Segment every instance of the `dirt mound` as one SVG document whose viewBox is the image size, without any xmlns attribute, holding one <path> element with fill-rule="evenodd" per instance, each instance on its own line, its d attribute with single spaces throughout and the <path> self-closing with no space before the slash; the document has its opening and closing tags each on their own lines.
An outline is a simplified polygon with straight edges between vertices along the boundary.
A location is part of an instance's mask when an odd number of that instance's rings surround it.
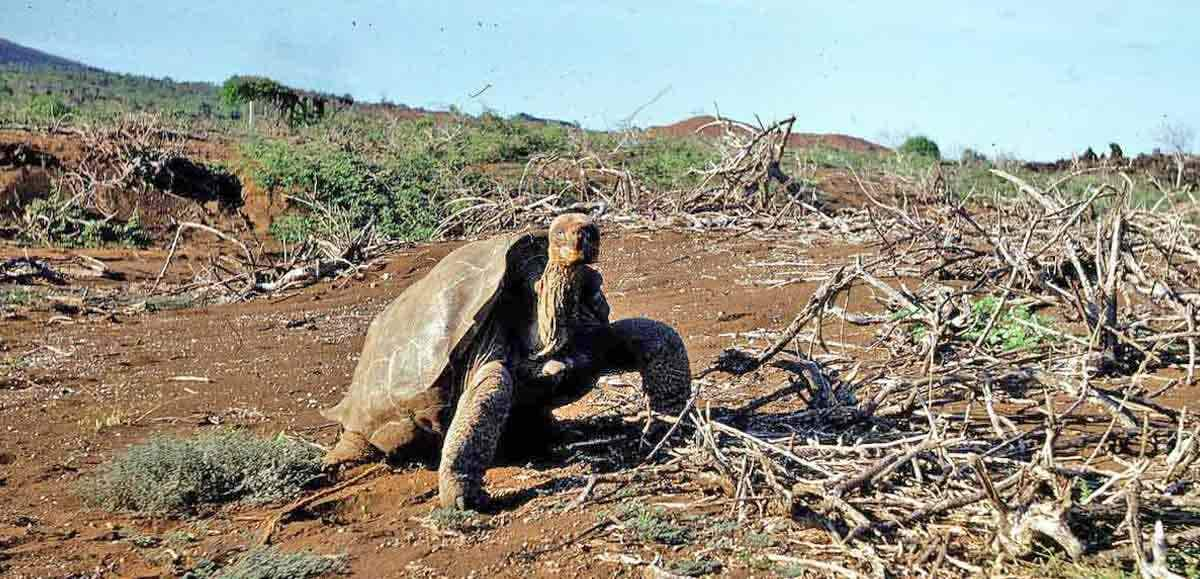
<svg viewBox="0 0 1200 579">
<path fill-rule="evenodd" d="M 45 133 L 18 131 L 0 131 L 0 219 L 14 219 L 31 200 L 48 197 L 58 188 L 68 194 L 85 200 L 85 209 L 126 221 L 136 214 L 143 225 L 154 231 L 165 231 L 173 221 L 188 220 L 216 224 L 228 221 L 242 204 L 242 185 L 238 177 L 212 164 L 228 158 L 228 149 L 223 144 L 133 123 L 106 131 L 61 131 Z"/>
<path fill-rule="evenodd" d="M 31 199 L 41 195 L 51 187 L 50 172 L 61 165 L 56 157 L 31 144 L 23 142 L 0 142 L 0 212 L 7 212 L 18 208 Z"/>
<path fill-rule="evenodd" d="M 857 137 L 840 134 L 794 133 L 788 139 L 789 146 L 797 148 L 806 148 L 820 145 L 843 150 L 858 152 L 878 152 L 890 150 L 885 147 Z M 712 138 L 719 137 L 723 131 L 721 127 L 713 124 L 718 118 L 708 115 L 693 117 L 673 124 L 647 129 L 652 134 L 676 137 L 690 136 L 698 134 Z"/>
</svg>

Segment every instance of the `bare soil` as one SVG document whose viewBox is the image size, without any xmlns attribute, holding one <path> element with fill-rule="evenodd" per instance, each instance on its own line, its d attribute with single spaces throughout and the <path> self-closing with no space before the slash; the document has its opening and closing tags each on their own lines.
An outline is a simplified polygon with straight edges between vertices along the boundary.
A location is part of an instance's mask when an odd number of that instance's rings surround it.
<svg viewBox="0 0 1200 579">
<path fill-rule="evenodd" d="M 122 316 L 65 316 L 34 304 L 0 323 L 0 355 L 18 376 L 0 384 L 0 564 L 13 576 L 57 576 L 97 572 L 106 576 L 158 576 L 179 568 L 172 560 L 218 559 L 255 542 L 265 509 L 226 508 L 198 520 L 143 519 L 87 509 L 77 494 L 78 483 L 127 446 L 159 434 L 188 435 L 215 428 L 246 427 L 264 435 L 285 432 L 329 446 L 337 434 L 316 410 L 334 404 L 347 386 L 368 324 L 374 315 L 457 244 L 445 243 L 403 251 L 361 279 L 317 286 L 273 300 Z M 364 576 L 447 575 L 540 575 L 607 576 L 622 571 L 622 564 L 598 561 L 598 554 L 636 550 L 593 537 L 543 554 L 535 554 L 592 525 L 612 501 L 564 513 L 553 511 L 578 492 L 582 479 L 604 448 L 587 443 L 611 437 L 636 443 L 639 425 L 605 411 L 613 399 L 633 394 L 628 385 L 610 384 L 560 412 L 567 423 L 566 438 L 542 456 L 502 465 L 488 473 L 488 487 L 499 496 L 502 508 L 487 518 L 491 529 L 462 537 L 442 535 L 420 524 L 435 506 L 436 476 L 428 464 L 407 466 L 378 478 L 348 498 L 315 508 L 320 516 L 285 524 L 274 541 L 286 549 L 308 548 L 321 553 L 348 553 L 354 573 Z M 675 325 L 688 342 L 695 370 L 708 365 L 723 347 L 746 341 L 739 333 L 784 326 L 812 291 L 812 284 L 798 282 L 770 288 L 784 267 L 757 267 L 751 264 L 770 261 L 774 243 L 732 234 L 695 236 L 669 232 L 609 231 L 601 264 L 614 317 L 649 316 Z M 86 251 L 123 275 L 126 288 L 151 282 L 166 255 L 162 251 Z M 181 530 L 191 532 L 195 541 L 174 547 L 138 548 L 129 539 L 138 536 L 164 537 Z M 814 269 L 852 259 L 845 247 L 832 252 L 813 247 Z M 30 255 L 62 262 L 71 252 L 30 250 Z M 633 488 L 631 500 L 651 502 L 664 497 L 642 496 Z M 657 550 L 671 560 L 681 556 L 665 545 Z M 100 291 L 116 282 L 82 281 Z M 766 391 L 771 379 L 760 375 L 757 388 Z M 737 395 L 753 398 L 755 386 Z"/>
</svg>

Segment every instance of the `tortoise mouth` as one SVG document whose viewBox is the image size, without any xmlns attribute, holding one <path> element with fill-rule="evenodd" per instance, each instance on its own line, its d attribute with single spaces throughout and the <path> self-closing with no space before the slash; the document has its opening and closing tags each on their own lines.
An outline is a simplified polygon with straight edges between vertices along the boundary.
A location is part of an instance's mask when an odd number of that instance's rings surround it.
<svg viewBox="0 0 1200 579">
<path fill-rule="evenodd" d="M 558 248 L 556 262 L 566 266 L 590 264 L 595 263 L 598 257 L 598 249 L 595 245 L 585 241 L 574 247 L 566 246 Z"/>
</svg>

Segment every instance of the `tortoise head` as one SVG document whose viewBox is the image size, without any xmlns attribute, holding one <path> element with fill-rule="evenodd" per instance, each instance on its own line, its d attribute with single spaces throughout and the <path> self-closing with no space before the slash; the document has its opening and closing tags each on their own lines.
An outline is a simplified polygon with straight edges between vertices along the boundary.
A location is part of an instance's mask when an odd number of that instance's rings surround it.
<svg viewBox="0 0 1200 579">
<path fill-rule="evenodd" d="M 549 259 L 552 264 L 567 265 L 592 264 L 598 259 L 600 242 L 599 229 L 588 215 L 580 213 L 568 213 L 554 219 L 549 230 Z"/>
</svg>

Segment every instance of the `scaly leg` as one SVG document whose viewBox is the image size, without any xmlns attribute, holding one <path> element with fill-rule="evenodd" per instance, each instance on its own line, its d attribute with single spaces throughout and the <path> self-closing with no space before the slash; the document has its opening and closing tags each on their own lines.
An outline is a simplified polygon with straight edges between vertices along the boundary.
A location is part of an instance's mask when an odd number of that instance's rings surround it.
<svg viewBox="0 0 1200 579">
<path fill-rule="evenodd" d="M 502 362 L 494 360 L 479 367 L 471 376 L 467 387 L 460 398 L 444 442 L 439 470 L 439 501 L 443 507 L 476 508 L 487 500 L 482 487 L 483 473 L 492 463 L 498 442 L 511 408 L 513 395 L 513 380 Z"/>
<path fill-rule="evenodd" d="M 602 351 L 596 362 L 597 374 L 612 374 L 633 371 L 639 372 L 642 378 L 642 390 L 649 400 L 650 408 L 655 412 L 672 415 L 681 413 L 691 393 L 691 370 L 687 351 L 683 340 L 671 326 L 655 320 L 640 318 L 615 321 L 609 327 L 612 333 L 610 341 Z"/>
</svg>

